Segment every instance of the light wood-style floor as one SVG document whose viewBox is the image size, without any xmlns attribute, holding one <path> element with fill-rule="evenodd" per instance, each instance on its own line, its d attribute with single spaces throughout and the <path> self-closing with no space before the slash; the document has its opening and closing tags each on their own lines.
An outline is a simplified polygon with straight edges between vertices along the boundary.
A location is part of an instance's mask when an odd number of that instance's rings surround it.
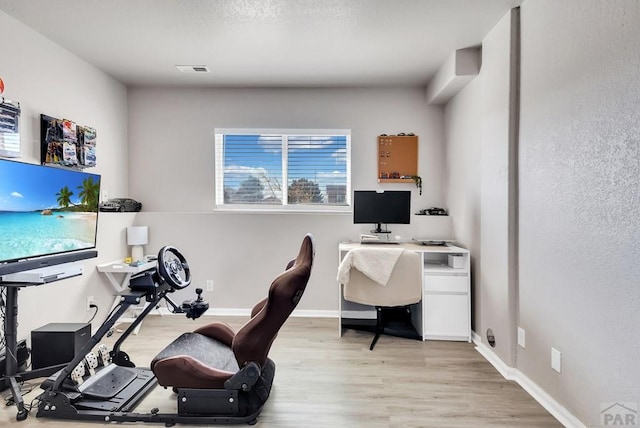
<svg viewBox="0 0 640 428">
<path fill-rule="evenodd" d="M 337 319 L 290 318 L 273 344 L 270 356 L 276 363 L 276 374 L 271 395 L 258 419 L 258 427 L 475 427 L 562 427 L 558 422 L 516 383 L 507 381 L 468 343 L 431 341 L 425 342 L 382 336 L 373 352 L 367 349 L 372 337 L 370 333 L 347 330 L 341 339 L 337 335 Z M 160 350 L 181 333 L 216 319 L 226 321 L 236 329 L 247 319 L 227 317 L 204 317 L 194 321 L 179 316 L 148 316 L 138 334 L 127 339 L 122 348 L 138 366 L 145 367 Z M 0 411 L 0 425 L 24 428 L 45 428 L 95 426 L 100 424 L 35 418 L 36 408 L 24 422 L 15 422 L 15 407 L 1 406 Z M 176 412 L 175 394 L 158 386 L 135 411 L 144 413 L 157 406 L 162 413 Z M 37 389 L 26 396 L 27 403 L 37 396 Z M 116 332 L 106 343 L 118 338 Z"/>
</svg>

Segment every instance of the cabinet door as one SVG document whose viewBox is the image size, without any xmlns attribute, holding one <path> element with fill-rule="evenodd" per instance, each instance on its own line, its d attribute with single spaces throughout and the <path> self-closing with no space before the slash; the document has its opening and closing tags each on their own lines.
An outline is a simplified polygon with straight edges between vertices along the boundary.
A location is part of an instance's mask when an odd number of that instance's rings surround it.
<svg viewBox="0 0 640 428">
<path fill-rule="evenodd" d="M 433 294 L 425 293 L 423 296 L 424 320 L 424 335 L 426 339 L 461 340 L 467 341 L 469 337 L 469 299 L 468 294 Z"/>
</svg>

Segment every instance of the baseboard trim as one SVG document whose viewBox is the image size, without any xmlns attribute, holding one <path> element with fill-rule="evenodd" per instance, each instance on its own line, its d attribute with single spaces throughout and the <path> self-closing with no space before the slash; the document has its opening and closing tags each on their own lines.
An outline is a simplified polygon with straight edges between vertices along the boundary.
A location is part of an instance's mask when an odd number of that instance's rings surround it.
<svg viewBox="0 0 640 428">
<path fill-rule="evenodd" d="M 506 379 L 518 383 L 526 392 L 549 412 L 556 419 L 567 428 L 587 428 L 587 426 L 583 423 L 539 386 L 518 369 L 507 366 L 495 352 L 483 342 L 480 336 L 472 331 L 472 339 L 476 350 Z"/>
<path fill-rule="evenodd" d="M 371 310 L 343 310 L 341 318 L 364 319 L 371 319 L 376 320 L 377 317 L 375 309 Z M 336 317 L 338 316 L 338 312 L 336 312 Z"/>
<path fill-rule="evenodd" d="M 294 317 L 306 317 L 327 318 L 338 318 L 338 312 L 334 310 L 294 310 L 291 316 Z"/>
<path fill-rule="evenodd" d="M 232 308 L 210 308 L 201 316 L 241 316 L 246 317 L 250 316 L 250 309 Z M 291 317 L 310 318 L 308 317 L 323 318 L 337 318 L 338 316 L 337 311 L 325 310 L 302 310 L 295 309 L 291 315 Z M 166 308 L 160 308 L 156 311 L 154 311 L 150 314 L 157 314 L 163 316 L 171 316 L 175 315 L 184 316 L 184 314 L 175 314 L 171 312 Z"/>
<path fill-rule="evenodd" d="M 586 428 L 588 427 L 584 424 L 563 406 L 555 400 L 539 386 L 519 370 L 515 370 L 515 381 L 562 424 L 566 427 L 571 428 Z"/>
<path fill-rule="evenodd" d="M 513 381 L 515 380 L 514 371 L 517 369 L 510 367 L 501 359 L 498 356 L 491 348 L 481 341 L 481 337 L 474 332 L 472 334 L 472 342 L 476 345 L 475 349 L 490 363 L 496 368 L 496 369 L 505 379 Z"/>
</svg>

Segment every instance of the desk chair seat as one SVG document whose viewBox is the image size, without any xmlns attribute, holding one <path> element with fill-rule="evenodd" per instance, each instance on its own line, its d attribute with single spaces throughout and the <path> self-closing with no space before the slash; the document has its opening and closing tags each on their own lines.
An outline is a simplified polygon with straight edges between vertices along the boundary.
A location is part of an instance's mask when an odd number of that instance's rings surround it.
<svg viewBox="0 0 640 428">
<path fill-rule="evenodd" d="M 345 300 L 361 304 L 375 306 L 376 310 L 376 325 L 374 329 L 375 335 L 369 347 L 372 351 L 382 333 L 399 336 L 420 339 L 419 335 L 411 328 L 404 331 L 385 329 L 384 313 L 389 308 L 405 308 L 409 305 L 420 302 L 422 298 L 422 262 L 420 254 L 410 251 L 404 251 L 397 259 L 387 283 L 383 286 L 356 269 L 351 268 L 348 282 L 344 286 L 343 296 Z"/>
<path fill-rule="evenodd" d="M 160 385 L 173 388 L 178 394 L 178 412 L 186 414 L 229 414 L 231 422 L 244 422 L 256 417 L 269 395 L 275 371 L 275 364 L 268 357 L 269 350 L 279 330 L 300 300 L 309 279 L 314 256 L 313 236 L 309 234 L 304 238 L 297 257 L 288 264 L 286 270 L 274 279 L 269 289 L 268 296 L 254 306 L 250 320 L 236 332 L 227 324 L 220 322 L 213 322 L 197 329 L 191 333 L 184 333 L 158 354 L 151 363 L 151 367 Z M 181 401 L 195 404 L 183 404 L 181 409 Z"/>
</svg>

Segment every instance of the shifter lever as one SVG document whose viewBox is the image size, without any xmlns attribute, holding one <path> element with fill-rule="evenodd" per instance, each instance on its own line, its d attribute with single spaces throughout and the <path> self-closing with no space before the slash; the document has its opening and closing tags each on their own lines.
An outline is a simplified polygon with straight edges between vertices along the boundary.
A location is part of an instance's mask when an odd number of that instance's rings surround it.
<svg viewBox="0 0 640 428">
<path fill-rule="evenodd" d="M 200 317 L 209 307 L 208 302 L 203 299 L 202 294 L 203 290 L 201 288 L 197 288 L 196 291 L 197 298 L 194 300 L 190 300 L 184 301 L 181 308 L 186 314 L 187 318 L 195 319 Z"/>
</svg>

